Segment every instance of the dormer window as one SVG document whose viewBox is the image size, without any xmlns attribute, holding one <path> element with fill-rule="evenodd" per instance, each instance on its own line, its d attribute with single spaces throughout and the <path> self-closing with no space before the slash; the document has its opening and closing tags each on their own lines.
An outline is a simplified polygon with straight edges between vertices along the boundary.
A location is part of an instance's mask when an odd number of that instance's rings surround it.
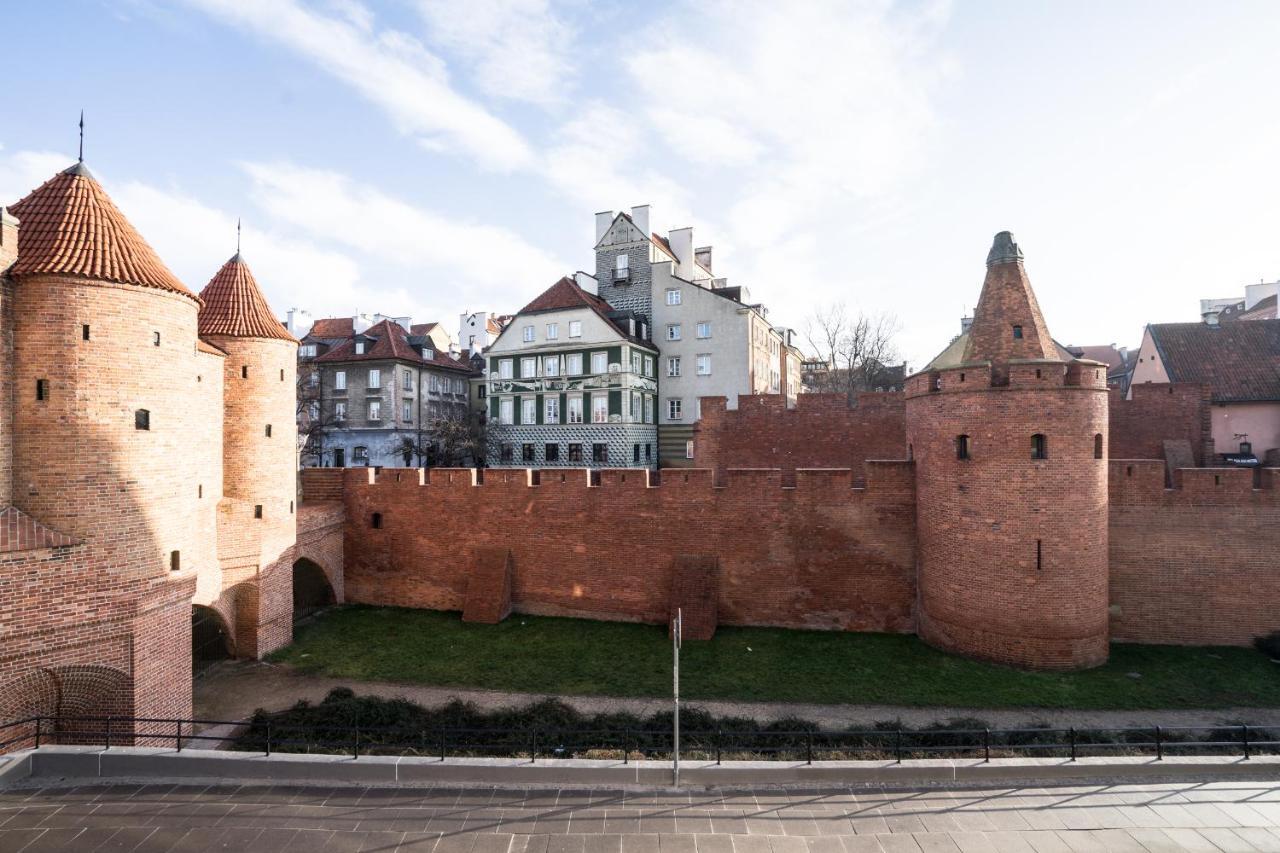
<svg viewBox="0 0 1280 853">
<path fill-rule="evenodd" d="M 355 355 L 361 355 L 365 354 L 365 341 L 356 341 L 355 344 Z"/>
<path fill-rule="evenodd" d="M 1012 327 L 1013 339 L 1015 340 L 1019 340 L 1023 339 L 1023 329 L 1021 325 L 1015 325 Z"/>
</svg>

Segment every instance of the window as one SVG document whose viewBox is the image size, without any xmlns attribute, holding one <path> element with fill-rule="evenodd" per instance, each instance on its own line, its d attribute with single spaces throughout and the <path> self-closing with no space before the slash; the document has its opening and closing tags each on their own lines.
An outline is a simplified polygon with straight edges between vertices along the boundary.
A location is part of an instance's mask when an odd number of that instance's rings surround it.
<svg viewBox="0 0 1280 853">
<path fill-rule="evenodd" d="M 437 393 L 440 389 L 440 383 L 438 378 L 433 374 L 428 374 L 428 389 L 429 393 Z"/>
<path fill-rule="evenodd" d="M 514 422 L 514 400 L 511 398 L 502 398 L 499 402 L 499 424 L 509 425 Z"/>
<path fill-rule="evenodd" d="M 696 356 L 696 374 L 702 376 L 706 376 L 711 374 L 711 354 L 700 354 Z M 774 375 L 775 379 L 774 385 L 776 389 L 776 372 Z"/>
<path fill-rule="evenodd" d="M 410 392 L 414 391 L 414 383 L 413 374 L 411 370 L 406 370 L 403 372 L 402 385 L 403 390 Z"/>
<path fill-rule="evenodd" d="M 653 398 L 649 396 L 644 396 L 644 423 L 653 423 Z"/>
<path fill-rule="evenodd" d="M 530 443 L 522 443 L 522 461 L 524 462 L 531 463 L 535 461 L 535 455 L 534 444 Z"/>
<path fill-rule="evenodd" d="M 368 461 L 368 450 L 366 446 L 355 446 L 352 451 L 353 461 L 356 465 L 367 465 Z"/>
<path fill-rule="evenodd" d="M 272 425 L 268 423 L 265 427 L 265 436 L 269 438 L 272 436 Z"/>
<path fill-rule="evenodd" d="M 968 435 L 962 435 L 956 437 L 956 455 L 958 460 L 966 460 L 970 458 L 970 439 Z"/>
<path fill-rule="evenodd" d="M 685 445 L 685 458 L 690 460 L 694 458 L 694 444 L 693 440 L 686 440 Z"/>
<path fill-rule="evenodd" d="M 340 422 L 345 420 L 346 414 L 346 401 L 337 401 L 334 408 L 335 420 Z"/>
<path fill-rule="evenodd" d="M 513 444 L 509 442 L 503 442 L 500 447 L 500 461 L 503 463 L 509 463 L 513 462 Z"/>
<path fill-rule="evenodd" d="M 308 345 L 303 345 L 299 348 L 301 357 L 307 358 L 314 357 L 317 353 L 317 346 L 313 344 L 306 344 Z"/>
<path fill-rule="evenodd" d="M 671 420 L 680 420 L 682 417 L 682 400 L 679 398 L 668 398 L 668 418 Z"/>
<path fill-rule="evenodd" d="M 402 414 L 402 420 L 408 423 L 411 423 L 413 419 L 413 406 L 412 402 L 406 401 L 403 403 Z"/>
<path fill-rule="evenodd" d="M 652 458 L 652 447 L 651 443 L 646 443 L 644 447 L 645 449 L 645 461 L 650 462 Z"/>
<path fill-rule="evenodd" d="M 499 361 L 499 378 L 504 379 L 509 379 L 513 378 L 513 360 L 508 358 Z"/>
<path fill-rule="evenodd" d="M 677 288 L 673 288 L 665 290 L 666 296 L 666 304 L 672 306 L 681 304 L 681 290 Z"/>
<path fill-rule="evenodd" d="M 544 458 L 546 462 L 559 462 L 559 443 L 549 443 L 544 445 Z"/>
<path fill-rule="evenodd" d="M 583 399 L 581 395 L 570 395 L 567 399 L 567 423 L 574 424 L 579 424 L 583 422 Z"/>
<path fill-rule="evenodd" d="M 364 341 L 357 341 L 355 344 L 355 354 L 359 355 L 363 355 L 365 352 L 365 347 L 366 345 Z"/>
<path fill-rule="evenodd" d="M 317 401 L 313 401 L 308 404 L 308 420 L 312 422 L 318 421 L 320 417 L 320 403 Z"/>
<path fill-rule="evenodd" d="M 1021 325 L 1015 325 L 1012 327 L 1013 333 L 1013 339 L 1018 340 L 1023 339 L 1023 330 Z"/>
<path fill-rule="evenodd" d="M 548 356 L 544 358 L 544 376 L 549 377 L 559 377 L 559 372 L 560 360 L 559 356 Z"/>
<path fill-rule="evenodd" d="M 368 372 L 368 378 L 367 385 L 368 389 L 372 389 L 376 390 L 381 388 L 380 369 L 370 369 Z"/>
<path fill-rule="evenodd" d="M 593 423 L 608 423 L 608 393 L 593 393 L 591 396 Z"/>
<path fill-rule="evenodd" d="M 678 341 L 682 339 L 681 324 L 672 324 L 667 326 L 667 340 L 672 341 Z"/>
<path fill-rule="evenodd" d="M 527 357 L 521 359 L 521 378 L 532 378 L 537 376 L 537 357 Z"/>
<path fill-rule="evenodd" d="M 642 397 L 641 393 L 637 391 L 632 391 L 630 397 L 630 412 L 629 410 L 630 419 L 634 422 L 641 422 L 643 409 Z"/>
<path fill-rule="evenodd" d="M 667 370 L 666 375 L 669 377 L 679 377 L 681 374 L 681 356 L 670 356 L 667 360 Z"/>
<path fill-rule="evenodd" d="M 608 445 L 604 443 L 594 443 L 592 446 L 592 459 L 594 463 L 608 463 Z"/>
<path fill-rule="evenodd" d="M 607 372 L 607 352 L 595 352 L 591 354 L 591 374 L 602 374 Z"/>
<path fill-rule="evenodd" d="M 153 333 L 153 345 L 157 347 L 161 346 L 161 333 L 157 331 Z"/>
<path fill-rule="evenodd" d="M 368 420 L 373 421 L 379 421 L 381 416 L 381 401 L 375 400 L 368 401 Z"/>
<path fill-rule="evenodd" d="M 282 367 L 279 372 L 279 376 L 281 382 L 285 380 L 285 371 Z"/>
<path fill-rule="evenodd" d="M 180 571 L 180 551 L 175 550 L 170 553 L 170 571 L 175 572 Z"/>
<path fill-rule="evenodd" d="M 536 398 L 530 397 L 526 397 L 521 399 L 521 424 L 535 424 L 537 415 L 536 412 Z"/>
<path fill-rule="evenodd" d="M 558 424 L 560 421 L 560 401 L 558 395 L 549 395 L 544 398 L 544 423 L 549 424 Z"/>
<path fill-rule="evenodd" d="M 37 379 L 36 384 L 36 399 L 39 401 L 43 401 L 47 400 L 49 396 L 48 389 L 48 379 Z"/>
<path fill-rule="evenodd" d="M 1040 460 L 1047 459 L 1047 442 L 1046 437 L 1042 434 L 1034 434 L 1032 437 L 1032 459 Z"/>
<path fill-rule="evenodd" d="M 615 270 L 618 274 L 614 278 L 627 278 L 627 274 L 629 269 L 629 256 L 624 253 L 615 256 Z"/>
<path fill-rule="evenodd" d="M 1094 459 L 1103 459 L 1103 438 L 1101 433 L 1097 433 L 1094 438 Z"/>
<path fill-rule="evenodd" d="M 650 377 L 654 377 L 654 362 L 653 357 L 645 355 L 644 360 L 644 375 Z"/>
<path fill-rule="evenodd" d="M 247 379 L 248 375 L 248 366 L 243 364 L 241 371 L 242 379 Z"/>
<path fill-rule="evenodd" d="M 547 340 L 553 340 L 558 339 L 558 323 L 548 323 L 546 326 L 546 336 Z"/>
<path fill-rule="evenodd" d="M 318 371 L 313 368 L 308 372 L 308 385 L 311 387 L 318 387 L 320 379 Z"/>
<path fill-rule="evenodd" d="M 579 443 L 570 443 L 568 446 L 568 462 L 582 462 L 582 445 Z"/>
<path fill-rule="evenodd" d="M 335 372 L 334 376 L 335 380 L 334 384 L 335 390 L 341 391 L 345 391 L 347 387 L 346 378 L 346 372 L 341 370 Z"/>
<path fill-rule="evenodd" d="M 696 324 L 696 336 L 700 339 L 706 339 L 711 337 L 711 326 L 710 322 L 703 321 Z"/>
<path fill-rule="evenodd" d="M 135 430 L 150 430 L 149 410 L 143 409 L 135 410 Z"/>
<path fill-rule="evenodd" d="M 642 355 L 637 351 L 632 351 L 631 356 L 631 371 L 636 374 L 640 374 L 642 371 Z"/>
<path fill-rule="evenodd" d="M 345 448 L 335 448 L 333 451 L 333 463 L 334 467 L 345 467 Z"/>
<path fill-rule="evenodd" d="M 523 342 L 533 342 L 535 339 L 535 327 L 531 325 L 523 326 Z"/>
<path fill-rule="evenodd" d="M 637 443 L 633 445 L 633 463 L 639 463 L 640 459 L 640 445 Z"/>
<path fill-rule="evenodd" d="M 378 512 L 371 513 L 371 527 L 374 529 L 382 529 L 382 514 Z"/>
<path fill-rule="evenodd" d="M 263 505 L 258 504 L 254 508 L 254 519 L 263 519 Z"/>
<path fill-rule="evenodd" d="M 565 355 L 565 376 L 582 375 L 583 356 L 579 353 Z"/>
<path fill-rule="evenodd" d="M 198 498 L 202 499 L 203 495 L 203 486 L 202 484 L 198 484 Z"/>
<path fill-rule="evenodd" d="M 570 338 L 578 338 L 582 336 L 582 325 L 581 321 L 575 321 L 569 321 L 569 329 L 568 334 Z"/>
</svg>

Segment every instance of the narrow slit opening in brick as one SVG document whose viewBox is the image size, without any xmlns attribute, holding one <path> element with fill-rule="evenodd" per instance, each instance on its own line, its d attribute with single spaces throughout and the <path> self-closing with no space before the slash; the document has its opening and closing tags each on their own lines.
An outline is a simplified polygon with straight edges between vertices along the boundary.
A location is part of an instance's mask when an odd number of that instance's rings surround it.
<svg viewBox="0 0 1280 853">
<path fill-rule="evenodd" d="M 263 519 L 263 505 L 255 505 L 254 510 L 254 519 Z"/>
</svg>

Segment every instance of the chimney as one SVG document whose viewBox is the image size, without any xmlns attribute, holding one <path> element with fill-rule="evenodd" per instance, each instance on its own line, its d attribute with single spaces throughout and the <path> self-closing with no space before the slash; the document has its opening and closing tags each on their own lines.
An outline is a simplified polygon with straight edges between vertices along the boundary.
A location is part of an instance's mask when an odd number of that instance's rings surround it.
<svg viewBox="0 0 1280 853">
<path fill-rule="evenodd" d="M 712 246 L 706 246 L 695 249 L 695 256 L 696 262 L 702 266 L 709 273 L 713 271 L 712 262 Z"/>
<path fill-rule="evenodd" d="M 684 278 L 692 280 L 694 259 L 692 226 L 671 230 L 668 234 L 668 240 L 672 250 L 678 260 L 678 273 Z"/>
<path fill-rule="evenodd" d="M 15 217 L 4 207 L 0 207 L 0 274 L 4 273 L 17 260 L 18 246 L 18 234 L 19 220 Z"/>
<path fill-rule="evenodd" d="M 973 317 L 969 316 L 970 317 L 962 317 L 960 322 L 961 330 L 961 334 L 968 332 L 971 328 L 973 324 Z"/>
<path fill-rule="evenodd" d="M 595 243 L 598 244 L 608 230 L 614 218 L 614 213 L 612 210 L 599 212 L 595 214 Z"/>
<path fill-rule="evenodd" d="M 650 205 L 645 205 L 635 206 L 631 208 L 631 217 L 637 228 L 643 233 L 646 238 L 650 237 L 651 233 L 650 228 Z"/>
<path fill-rule="evenodd" d="M 1220 309 L 1215 307 L 1202 313 L 1202 318 L 1206 326 L 1211 326 L 1215 327 L 1219 325 L 1219 319 Z"/>
<path fill-rule="evenodd" d="M 361 333 L 367 330 L 372 324 L 369 319 L 368 315 L 362 314 L 357 311 L 353 318 L 353 331 L 356 333 Z"/>
<path fill-rule="evenodd" d="M 579 271 L 574 273 L 574 281 L 585 292 L 598 296 L 598 283 L 596 278 L 582 271 Z"/>
</svg>

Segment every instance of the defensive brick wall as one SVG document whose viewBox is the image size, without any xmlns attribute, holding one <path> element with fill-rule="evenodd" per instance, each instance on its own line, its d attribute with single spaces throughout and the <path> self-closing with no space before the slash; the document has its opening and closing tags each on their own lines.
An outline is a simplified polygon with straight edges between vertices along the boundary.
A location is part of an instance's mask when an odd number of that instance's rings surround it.
<svg viewBox="0 0 1280 853">
<path fill-rule="evenodd" d="M 790 483 L 797 468 L 850 468 L 860 479 L 866 459 L 906 459 L 905 401 L 901 392 L 858 394 L 856 405 L 851 406 L 843 393 L 800 394 L 794 408 L 787 407 L 785 394 L 741 395 L 736 409 L 728 409 L 725 397 L 702 397 L 701 418 L 694 430 L 694 466 L 720 471 L 730 468 L 780 468 L 785 482 Z"/>
<path fill-rule="evenodd" d="M 1110 465 L 1110 568 L 1111 632 L 1114 641 L 1180 644 L 1248 644 L 1256 636 L 1280 630 L 1280 572 L 1275 571 L 1280 547 L 1280 469 L 1262 469 L 1259 488 L 1254 488 L 1253 471 L 1229 469 L 1185 469 L 1175 472 L 1174 488 L 1166 489 L 1163 462 L 1145 460 L 1111 460 Z"/>
<path fill-rule="evenodd" d="M 1212 438 L 1209 388 L 1198 384 L 1149 384 L 1132 385 L 1132 399 L 1125 399 L 1117 388 L 1110 391 L 1109 408 L 1109 459 L 1165 459 L 1164 442 L 1168 440 L 1187 440 L 1198 467 L 1212 462 L 1215 452 Z"/>
<path fill-rule="evenodd" d="M 479 548 L 509 548 L 513 556 L 512 608 L 518 612 L 662 623 L 668 618 L 674 564 L 681 556 L 709 556 L 718 560 L 718 620 L 723 624 L 898 632 L 912 631 L 915 594 L 915 509 L 912 468 L 908 461 L 867 462 L 865 488 L 853 488 L 850 470 L 797 470 L 795 487 L 784 487 L 779 470 L 729 470 L 722 486 L 714 485 L 712 471 L 695 469 L 658 473 L 639 470 L 485 470 L 482 480 L 471 470 L 346 469 L 345 593 L 348 601 L 443 610 L 463 610 L 470 571 Z"/>
</svg>

